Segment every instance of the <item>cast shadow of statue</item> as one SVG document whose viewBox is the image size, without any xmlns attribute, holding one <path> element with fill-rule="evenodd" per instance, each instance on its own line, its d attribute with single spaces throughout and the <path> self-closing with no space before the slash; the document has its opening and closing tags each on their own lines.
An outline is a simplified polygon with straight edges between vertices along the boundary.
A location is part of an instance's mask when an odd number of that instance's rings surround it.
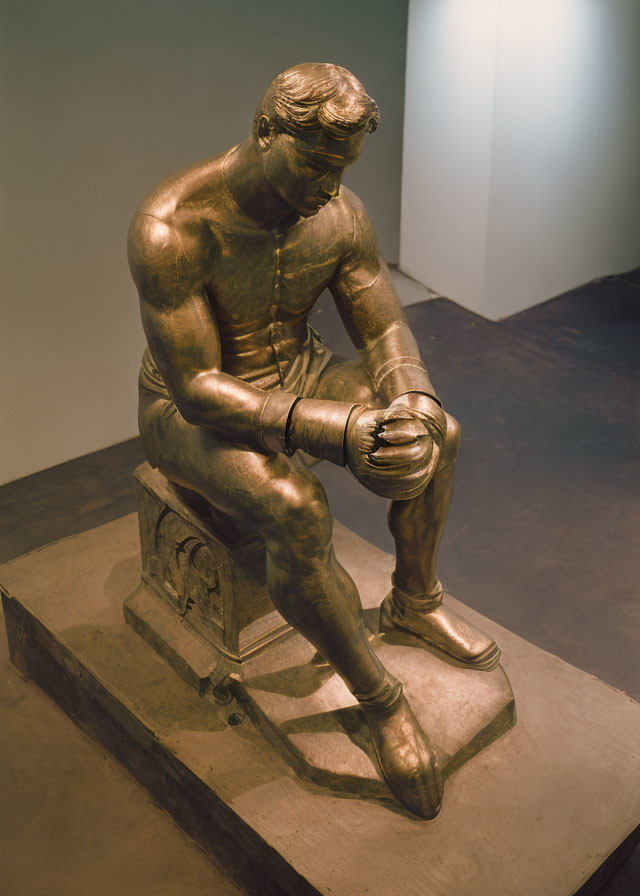
<svg viewBox="0 0 640 896">
<path fill-rule="evenodd" d="M 211 700 L 203 700 L 196 691 L 171 672 L 166 662 L 125 623 L 122 610 L 123 594 L 130 592 L 139 578 L 139 555 L 133 555 L 113 565 L 104 583 L 103 590 L 105 598 L 98 611 L 82 624 L 68 627 L 62 633 L 65 641 L 77 656 L 91 656 L 92 671 L 109 684 L 109 689 L 123 705 L 123 721 L 128 709 L 144 719 L 153 719 L 153 726 L 164 734 L 176 728 L 204 731 L 222 731 L 227 727 L 226 714 Z"/>
<path fill-rule="evenodd" d="M 333 669 L 316 654 L 310 660 L 234 683 L 234 691 L 239 702 L 256 727 L 281 754 L 303 780 L 328 789 L 339 795 L 383 802 L 398 811 L 398 805 L 388 803 L 389 794 L 380 774 L 365 717 Z M 515 722 L 515 706 L 506 675 L 501 666 L 490 672 L 472 670 L 409 634 L 377 634 L 379 609 L 371 608 L 363 611 L 374 649 L 384 656 L 385 665 L 403 676 L 414 696 L 421 694 L 422 699 L 412 699 L 419 717 L 424 716 L 426 730 L 434 730 L 432 743 L 444 781 L 483 749 L 511 728 Z M 451 708 L 452 718 L 442 723 L 443 711 Z M 428 705 L 441 702 L 440 711 L 432 712 Z M 402 666 L 394 670 L 394 663 Z"/>
</svg>

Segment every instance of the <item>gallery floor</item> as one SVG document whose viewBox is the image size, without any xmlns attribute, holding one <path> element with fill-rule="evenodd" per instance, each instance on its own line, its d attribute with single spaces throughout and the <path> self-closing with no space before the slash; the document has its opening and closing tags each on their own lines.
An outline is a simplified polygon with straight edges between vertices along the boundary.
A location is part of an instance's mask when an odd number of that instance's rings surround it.
<svg viewBox="0 0 640 896">
<path fill-rule="evenodd" d="M 595 282 L 496 324 L 486 321 L 443 297 L 409 306 L 406 312 L 444 404 L 462 423 L 463 437 L 452 510 L 441 550 L 440 576 L 453 595 L 522 636 L 640 700 L 639 606 L 638 601 L 640 509 L 639 405 L 640 271 Z M 83 735 L 51 700 L 10 668 L 2 635 L 0 703 L 5 721 L 0 739 L 3 809 L 0 863 L 4 892 L 17 896 L 36 894 L 122 894 L 237 893 L 237 889 L 104 750 Z M 133 511 L 131 471 L 142 458 L 138 442 L 133 440 L 0 487 L 0 562 Z M 343 471 L 325 464 L 317 468 L 338 520 L 386 551 L 393 549 L 385 524 L 385 502 L 359 488 Z M 312 322 L 329 344 L 343 354 L 353 354 L 331 302 L 323 297 Z M 640 847 L 600 891 L 608 896 L 629 896 L 640 891 Z M 400 276 L 399 285 L 413 301 L 423 296 L 413 283 Z"/>
</svg>

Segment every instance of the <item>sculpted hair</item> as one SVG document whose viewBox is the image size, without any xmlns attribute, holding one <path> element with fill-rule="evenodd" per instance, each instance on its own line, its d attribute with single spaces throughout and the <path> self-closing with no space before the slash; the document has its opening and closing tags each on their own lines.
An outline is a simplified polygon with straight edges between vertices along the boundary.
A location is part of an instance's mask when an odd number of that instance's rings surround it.
<svg viewBox="0 0 640 896">
<path fill-rule="evenodd" d="M 305 132 L 322 129 L 335 139 L 344 139 L 363 129 L 372 132 L 377 128 L 380 117 L 379 109 L 373 99 L 368 96 L 359 80 L 346 69 L 330 63 L 304 63 L 288 69 L 275 78 L 257 109 L 254 121 L 254 133 L 261 115 L 267 115 L 276 130 L 295 136 L 304 136 Z"/>
</svg>

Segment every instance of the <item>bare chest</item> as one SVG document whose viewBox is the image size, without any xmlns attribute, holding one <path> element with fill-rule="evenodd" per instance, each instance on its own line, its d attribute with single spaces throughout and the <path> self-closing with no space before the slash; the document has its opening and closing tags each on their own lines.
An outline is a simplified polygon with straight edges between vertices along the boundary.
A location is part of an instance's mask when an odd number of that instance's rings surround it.
<svg viewBox="0 0 640 896">
<path fill-rule="evenodd" d="M 308 311 L 331 280 L 341 255 L 343 239 L 329 221 L 319 221 L 320 215 L 313 219 L 302 220 L 288 230 L 233 229 L 215 232 L 217 251 L 208 287 L 209 298 L 218 323 L 233 328 L 301 315 Z"/>
</svg>

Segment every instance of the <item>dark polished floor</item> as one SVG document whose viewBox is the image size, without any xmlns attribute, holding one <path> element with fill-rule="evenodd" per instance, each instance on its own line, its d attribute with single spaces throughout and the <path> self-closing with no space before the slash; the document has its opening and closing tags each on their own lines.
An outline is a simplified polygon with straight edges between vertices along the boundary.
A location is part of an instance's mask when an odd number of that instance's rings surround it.
<svg viewBox="0 0 640 896">
<path fill-rule="evenodd" d="M 591 283 L 499 323 L 492 323 L 443 298 L 408 307 L 408 317 L 445 407 L 461 421 L 463 432 L 452 510 L 441 549 L 440 577 L 456 597 L 540 646 L 640 700 L 640 606 L 637 583 L 640 576 L 640 271 Z M 0 487 L 0 562 L 54 540 L 102 523 L 134 510 L 130 471 L 143 458 L 136 439 Z M 385 523 L 386 503 L 362 489 L 343 471 L 325 464 L 315 469 L 325 485 L 336 518 L 384 549 L 393 549 Z M 313 324 L 336 351 L 353 355 L 335 310 L 324 298 L 314 315 Z M 610 896 L 631 896 L 640 892 L 640 848 L 636 850 L 601 892 Z"/>
</svg>

